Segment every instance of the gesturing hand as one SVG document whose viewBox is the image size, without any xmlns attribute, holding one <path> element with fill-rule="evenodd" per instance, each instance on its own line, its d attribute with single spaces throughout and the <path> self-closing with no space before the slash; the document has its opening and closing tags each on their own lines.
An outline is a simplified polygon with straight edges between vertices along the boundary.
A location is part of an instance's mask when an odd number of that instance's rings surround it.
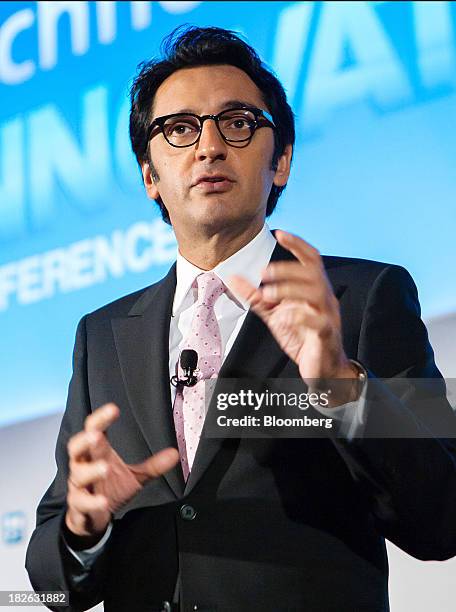
<svg viewBox="0 0 456 612">
<path fill-rule="evenodd" d="M 69 467 L 66 524 L 71 533 L 81 537 L 99 539 L 106 529 L 114 512 L 130 501 L 148 480 L 159 477 L 174 467 L 179 459 L 177 449 L 167 448 L 152 456 L 140 464 L 127 465 L 110 445 L 104 433 L 109 426 L 119 417 L 119 408 L 113 404 L 106 404 L 96 410 L 85 419 L 84 430 L 71 437 L 68 443 Z"/>
<path fill-rule="evenodd" d="M 302 239 L 284 231 L 276 230 L 276 240 L 296 257 L 298 261 L 282 261 L 270 263 L 264 271 L 262 277 L 264 287 L 256 288 L 241 276 L 232 276 L 233 286 L 250 304 L 251 308 L 266 324 L 279 345 L 288 356 L 298 365 L 301 376 L 306 383 L 313 386 L 338 378 L 357 378 L 357 372 L 346 356 L 342 345 L 341 324 L 339 305 L 325 272 L 322 260 L 318 251 Z"/>
</svg>

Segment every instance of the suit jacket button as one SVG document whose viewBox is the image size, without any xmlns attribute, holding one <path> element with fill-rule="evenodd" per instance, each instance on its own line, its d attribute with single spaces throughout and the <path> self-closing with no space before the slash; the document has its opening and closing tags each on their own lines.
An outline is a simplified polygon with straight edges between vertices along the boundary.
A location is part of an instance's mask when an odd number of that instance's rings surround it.
<svg viewBox="0 0 456 612">
<path fill-rule="evenodd" d="M 183 519 L 189 521 L 193 520 L 196 516 L 197 513 L 193 506 L 186 504 L 180 508 L 180 514 L 182 518 Z"/>
</svg>

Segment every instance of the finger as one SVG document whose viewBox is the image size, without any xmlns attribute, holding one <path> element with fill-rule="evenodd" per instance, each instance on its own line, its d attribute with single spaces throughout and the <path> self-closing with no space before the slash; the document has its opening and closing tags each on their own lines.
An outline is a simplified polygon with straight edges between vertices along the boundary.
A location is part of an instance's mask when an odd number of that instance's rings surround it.
<svg viewBox="0 0 456 612">
<path fill-rule="evenodd" d="M 90 460 L 90 454 L 91 446 L 97 439 L 95 432 L 88 432 L 84 430 L 72 436 L 69 440 L 67 446 L 68 453 L 70 460 L 78 461 L 79 460 Z"/>
<path fill-rule="evenodd" d="M 73 511 L 85 514 L 96 512 L 103 512 L 109 510 L 109 504 L 106 496 L 99 494 L 96 495 L 89 493 L 83 489 L 74 488 L 74 489 L 68 492 L 67 499 L 68 507 Z"/>
<path fill-rule="evenodd" d="M 104 479 L 107 473 L 107 465 L 103 460 L 90 463 L 76 463 L 70 462 L 70 470 L 69 479 L 71 484 L 77 488 L 87 487 L 89 485 L 94 484 Z"/>
<path fill-rule="evenodd" d="M 86 418 L 84 427 L 86 431 L 97 431 L 104 432 L 111 424 L 117 420 L 120 415 L 119 407 L 112 403 L 104 405 L 97 409 Z"/>
<path fill-rule="evenodd" d="M 158 452 L 140 464 L 130 466 L 130 468 L 134 473 L 140 484 L 144 484 L 147 481 L 161 476 L 173 468 L 179 461 L 179 453 L 175 448 L 169 447 Z"/>
<path fill-rule="evenodd" d="M 297 236 L 288 232 L 281 230 L 276 230 L 275 236 L 280 245 L 291 252 L 303 265 L 313 262 L 318 263 L 322 266 L 320 252 L 309 243 Z"/>
<path fill-rule="evenodd" d="M 93 460 L 98 460 L 103 459 L 108 460 L 112 458 L 114 451 L 105 434 L 99 431 L 94 431 L 89 433 L 93 434 L 92 435 L 90 445 L 90 455 Z"/>
<path fill-rule="evenodd" d="M 229 281 L 233 288 L 235 292 L 241 296 L 242 298 L 250 303 L 254 299 L 257 288 L 248 281 L 243 277 L 238 275 L 234 275 L 230 277 Z"/>
<path fill-rule="evenodd" d="M 304 283 L 312 282 L 319 278 L 321 271 L 314 266 L 303 266 L 302 262 L 295 261 L 293 262 L 277 262 L 271 263 L 262 271 L 262 279 L 263 283 L 289 281 L 298 281 Z"/>
<path fill-rule="evenodd" d="M 282 283 L 271 283 L 261 288 L 262 294 L 265 300 L 273 302 L 279 302 L 285 299 L 301 302 L 307 302 L 313 306 L 320 309 L 325 306 L 325 297 L 326 293 L 322 287 L 313 285 L 308 285 L 303 287 L 301 283 L 293 282 L 284 282 Z"/>
<path fill-rule="evenodd" d="M 242 276 L 234 275 L 230 277 L 229 281 L 235 292 L 239 294 L 242 298 L 248 302 L 253 311 L 260 315 L 264 310 L 268 308 L 268 304 L 265 304 L 265 299 L 260 288 L 254 286 Z"/>
</svg>

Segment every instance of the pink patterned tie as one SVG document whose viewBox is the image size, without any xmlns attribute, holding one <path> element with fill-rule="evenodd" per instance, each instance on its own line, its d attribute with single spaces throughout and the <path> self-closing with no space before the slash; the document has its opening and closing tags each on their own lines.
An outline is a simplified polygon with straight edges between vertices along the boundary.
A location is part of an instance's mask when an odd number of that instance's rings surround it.
<svg viewBox="0 0 456 612">
<path fill-rule="evenodd" d="M 198 295 L 190 331 L 181 348 L 189 348 L 197 351 L 199 372 L 197 385 L 190 387 L 177 387 L 173 411 L 174 420 L 179 452 L 185 481 L 187 479 L 192 466 L 205 418 L 205 379 L 217 378 L 221 365 L 221 339 L 219 326 L 214 311 L 214 305 L 219 296 L 225 291 L 225 287 L 220 279 L 212 272 L 206 272 L 199 275 L 195 280 L 198 290 Z M 179 369 L 179 376 L 183 374 Z"/>
</svg>

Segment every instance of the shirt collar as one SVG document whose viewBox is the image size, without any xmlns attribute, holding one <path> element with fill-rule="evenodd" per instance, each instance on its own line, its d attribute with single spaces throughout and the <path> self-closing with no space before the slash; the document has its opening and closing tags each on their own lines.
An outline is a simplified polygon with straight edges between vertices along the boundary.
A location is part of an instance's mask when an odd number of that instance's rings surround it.
<svg viewBox="0 0 456 612">
<path fill-rule="evenodd" d="M 238 251 L 214 267 L 212 271 L 221 279 L 231 294 L 245 311 L 249 309 L 249 303 L 233 290 L 230 281 L 232 275 L 241 275 L 257 288 L 260 284 L 262 271 L 268 264 L 276 244 L 276 241 L 267 224 L 264 224 L 263 228 L 251 241 Z M 178 313 L 197 276 L 206 271 L 199 268 L 184 258 L 178 250 L 176 265 L 176 287 L 173 305 L 173 317 Z"/>
</svg>

